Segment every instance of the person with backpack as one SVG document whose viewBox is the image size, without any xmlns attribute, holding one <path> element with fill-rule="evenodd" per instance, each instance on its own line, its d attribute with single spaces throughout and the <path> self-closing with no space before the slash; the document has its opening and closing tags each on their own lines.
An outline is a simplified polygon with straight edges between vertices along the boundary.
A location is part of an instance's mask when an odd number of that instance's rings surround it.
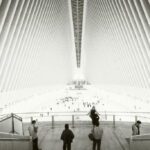
<svg viewBox="0 0 150 150">
<path fill-rule="evenodd" d="M 95 126 L 94 126 L 92 130 L 93 138 L 93 150 L 96 150 L 96 146 L 97 148 L 97 150 L 101 150 L 100 149 L 101 145 L 101 141 L 103 133 L 103 129 L 99 127 L 99 122 L 97 122 Z"/>
</svg>

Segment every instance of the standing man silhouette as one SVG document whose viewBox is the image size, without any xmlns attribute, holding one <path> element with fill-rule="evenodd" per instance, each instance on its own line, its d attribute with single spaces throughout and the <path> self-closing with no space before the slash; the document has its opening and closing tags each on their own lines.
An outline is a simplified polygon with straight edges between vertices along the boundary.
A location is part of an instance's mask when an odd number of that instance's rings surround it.
<svg viewBox="0 0 150 150">
<path fill-rule="evenodd" d="M 65 124 L 65 128 L 62 133 L 61 136 L 61 140 L 63 140 L 63 150 L 67 150 L 65 149 L 70 150 L 71 150 L 71 144 L 74 138 L 74 134 L 73 133 L 69 128 L 69 124 Z"/>
</svg>

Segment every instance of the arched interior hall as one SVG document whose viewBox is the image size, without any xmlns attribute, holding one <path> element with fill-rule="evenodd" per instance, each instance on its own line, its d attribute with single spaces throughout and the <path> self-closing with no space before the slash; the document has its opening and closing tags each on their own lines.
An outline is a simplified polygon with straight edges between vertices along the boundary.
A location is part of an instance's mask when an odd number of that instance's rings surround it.
<svg viewBox="0 0 150 150">
<path fill-rule="evenodd" d="M 0 115 L 14 113 L 24 117 L 28 117 L 27 122 L 33 114 L 38 114 L 39 120 L 47 113 L 48 116 L 51 113 L 84 113 L 89 111 L 93 105 L 96 106 L 96 109 L 103 114 L 102 120 L 105 120 L 107 113 L 123 115 L 128 114 L 135 115 L 139 114 L 145 117 L 146 122 L 150 122 L 150 0 L 0 0 Z M 118 117 L 119 121 L 128 121 L 131 119 L 126 119 Z"/>
<path fill-rule="evenodd" d="M 111 0 L 113 1 L 105 0 L 47 0 L 43 1 L 39 0 L 1 0 L 0 3 L 0 89 L 1 113 L 17 112 L 24 111 L 44 111 L 45 107 L 43 101 L 49 101 L 49 106 L 53 100 L 55 102 L 61 97 L 57 97 L 59 92 L 64 94 L 64 90 L 70 85 L 74 85 L 74 81 L 85 81 L 84 86 L 89 85 L 87 89 L 95 87 L 98 89 L 97 94 L 105 92 L 110 93 L 106 97 L 114 96 L 119 97 L 118 104 L 123 105 L 125 100 L 127 104 L 125 109 L 129 107 L 129 111 L 149 111 L 150 103 L 150 0 Z M 130 102 L 139 103 L 139 106 L 135 106 L 135 110 L 130 109 Z M 30 109 L 30 104 L 36 101 L 41 107 L 34 106 Z M 26 103 L 28 109 L 25 110 L 17 108 Z M 100 98 L 105 96 L 100 94 Z"/>
</svg>

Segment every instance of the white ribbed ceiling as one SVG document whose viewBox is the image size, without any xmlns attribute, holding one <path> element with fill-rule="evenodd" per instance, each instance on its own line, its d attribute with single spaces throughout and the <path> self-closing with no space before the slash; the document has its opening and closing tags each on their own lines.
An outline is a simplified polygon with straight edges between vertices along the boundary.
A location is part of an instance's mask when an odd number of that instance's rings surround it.
<svg viewBox="0 0 150 150">
<path fill-rule="evenodd" d="M 64 84 L 71 80 L 73 75 L 72 74 L 75 67 L 81 68 L 84 73 L 87 80 L 92 83 L 117 85 L 126 86 L 133 86 L 145 88 L 150 88 L 150 6 L 150 2 L 147 0 L 96 0 L 74 0 L 70 1 L 64 0 L 10 0 L 2 0 L 0 3 L 0 72 L 0 90 L 5 91 L 54 84 Z"/>
<path fill-rule="evenodd" d="M 71 38 L 72 40 L 71 28 L 72 28 L 70 15 L 71 17 L 70 9 L 67 1 L 65 0 L 12 0 L 2 0 L 0 8 L 0 73 L 0 91 L 8 91 L 18 89 L 35 87 L 40 86 L 44 86 L 56 84 L 65 84 L 72 79 L 72 70 L 73 64 L 72 58 L 73 52 Z"/>
<path fill-rule="evenodd" d="M 86 53 L 85 62 L 86 60 L 85 74 L 87 78 L 91 83 L 100 84 L 127 86 L 145 88 L 150 88 L 150 1 L 146 0 L 88 0 L 86 6 L 85 29 L 83 37 L 84 51 Z"/>
<path fill-rule="evenodd" d="M 65 84 L 72 80 L 74 75 L 78 78 L 82 77 L 82 79 L 88 80 L 91 84 L 108 85 L 113 85 L 121 87 L 135 87 L 149 90 L 150 86 L 150 0 L 0 0 L 0 97 L 3 102 L 8 101 L 10 105 L 15 103 L 10 103 L 12 99 L 16 102 L 29 97 L 33 91 L 39 87 L 43 87 L 60 84 Z M 19 90 L 19 94 L 10 92 Z M 21 94 L 23 90 L 25 94 Z"/>
</svg>

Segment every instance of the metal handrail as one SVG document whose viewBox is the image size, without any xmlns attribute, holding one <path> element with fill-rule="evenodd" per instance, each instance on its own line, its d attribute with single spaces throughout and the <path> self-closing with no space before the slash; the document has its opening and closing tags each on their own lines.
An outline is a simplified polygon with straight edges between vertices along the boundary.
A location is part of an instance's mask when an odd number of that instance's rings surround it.
<svg viewBox="0 0 150 150">
<path fill-rule="evenodd" d="M 16 114 L 10 113 L 12 114 L 7 114 L 2 116 L 4 117 L 0 118 L 1 119 L 0 122 L 2 122 L 12 117 L 13 117 L 21 121 L 22 121 L 22 118 L 16 115 Z"/>
<path fill-rule="evenodd" d="M 28 138 L 25 139 L 21 138 L 23 139 L 19 138 L 0 138 L 0 141 L 31 141 L 31 138 L 30 138 L 26 139 Z"/>
<path fill-rule="evenodd" d="M 21 113 L 19 112 L 20 113 L 16 112 L 12 113 L 17 115 L 26 114 L 35 114 L 50 113 L 50 114 L 53 113 L 51 114 L 56 113 L 54 114 L 61 113 L 70 113 L 68 114 L 72 113 L 70 114 L 75 113 L 76 114 L 83 113 L 88 114 L 88 112 L 86 111 L 65 111 L 67 112 L 63 111 L 41 111 L 37 112 L 23 112 Z M 124 113 L 129 114 L 149 114 L 150 116 L 150 112 L 138 112 L 132 111 L 128 112 L 122 111 L 98 111 L 99 114 L 106 114 L 104 113 L 110 114 L 114 114 L 119 113 L 120 114 Z M 7 115 L 11 115 L 9 114 L 1 114 L 0 117 L 3 117 Z"/>
</svg>

